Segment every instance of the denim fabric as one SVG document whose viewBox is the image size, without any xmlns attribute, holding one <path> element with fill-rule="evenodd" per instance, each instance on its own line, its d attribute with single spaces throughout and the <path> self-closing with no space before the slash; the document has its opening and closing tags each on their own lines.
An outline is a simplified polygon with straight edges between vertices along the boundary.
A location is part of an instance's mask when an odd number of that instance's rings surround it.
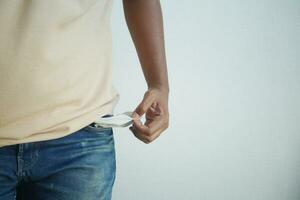
<svg viewBox="0 0 300 200">
<path fill-rule="evenodd" d="M 67 136 L 57 139 L 5 146 L 0 148 L 0 200 L 97 200 L 110 200 L 115 179 L 116 168 L 115 149 L 113 132 L 113 128 L 97 128 L 89 125 Z M 106 115 L 102 117 L 113 116 L 111 115 Z"/>
</svg>

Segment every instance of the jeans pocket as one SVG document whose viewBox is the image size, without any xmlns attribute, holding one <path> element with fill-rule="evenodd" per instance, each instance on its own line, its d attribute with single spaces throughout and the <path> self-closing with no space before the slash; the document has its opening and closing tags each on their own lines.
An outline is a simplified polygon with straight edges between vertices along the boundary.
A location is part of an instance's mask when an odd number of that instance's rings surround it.
<svg viewBox="0 0 300 200">
<path fill-rule="evenodd" d="M 92 123 L 83 128 L 86 131 L 92 133 L 104 135 L 111 135 L 113 134 L 113 130 L 112 127 L 106 127 L 96 126 L 94 125 L 96 124 Z M 102 118 L 114 116 L 111 114 L 107 114 L 103 116 L 102 117 Z"/>
<path fill-rule="evenodd" d="M 109 135 L 113 133 L 113 131 L 112 127 L 95 127 L 91 125 L 89 125 L 85 127 L 85 130 L 92 133 L 101 134 L 109 134 Z"/>
</svg>

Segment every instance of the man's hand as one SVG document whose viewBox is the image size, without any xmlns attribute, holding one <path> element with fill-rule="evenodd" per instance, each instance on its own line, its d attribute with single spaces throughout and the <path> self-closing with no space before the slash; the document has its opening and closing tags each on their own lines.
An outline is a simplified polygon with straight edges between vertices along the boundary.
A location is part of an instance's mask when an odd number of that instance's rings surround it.
<svg viewBox="0 0 300 200">
<path fill-rule="evenodd" d="M 151 142 L 157 138 L 164 130 L 168 128 L 169 124 L 168 100 L 169 91 L 167 90 L 159 89 L 155 88 L 149 88 L 144 95 L 142 102 L 138 105 L 134 111 L 133 116 L 133 126 L 129 127 L 129 128 L 137 138 L 147 144 Z M 144 125 L 140 120 L 140 117 L 146 113 L 146 120 Z"/>
</svg>

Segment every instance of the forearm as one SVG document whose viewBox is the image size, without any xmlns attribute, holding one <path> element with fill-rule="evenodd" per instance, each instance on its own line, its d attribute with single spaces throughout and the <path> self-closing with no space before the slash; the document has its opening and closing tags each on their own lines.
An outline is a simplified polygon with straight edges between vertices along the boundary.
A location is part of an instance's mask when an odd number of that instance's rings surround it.
<svg viewBox="0 0 300 200">
<path fill-rule="evenodd" d="M 168 76 L 166 59 L 165 52 L 164 40 L 163 21 L 161 8 L 159 0 L 123 0 L 124 11 L 127 24 L 129 30 L 137 52 L 142 68 L 145 79 L 149 88 L 157 88 L 162 89 L 169 92 Z"/>
</svg>

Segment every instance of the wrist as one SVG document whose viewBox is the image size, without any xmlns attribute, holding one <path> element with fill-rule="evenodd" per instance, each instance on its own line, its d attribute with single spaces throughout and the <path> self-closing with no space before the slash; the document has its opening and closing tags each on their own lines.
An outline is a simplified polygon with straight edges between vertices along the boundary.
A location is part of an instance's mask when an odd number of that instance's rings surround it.
<svg viewBox="0 0 300 200">
<path fill-rule="evenodd" d="M 152 86 L 148 86 L 148 90 L 156 90 L 161 91 L 167 94 L 169 94 L 169 87 L 166 85 L 150 85 Z"/>
</svg>

